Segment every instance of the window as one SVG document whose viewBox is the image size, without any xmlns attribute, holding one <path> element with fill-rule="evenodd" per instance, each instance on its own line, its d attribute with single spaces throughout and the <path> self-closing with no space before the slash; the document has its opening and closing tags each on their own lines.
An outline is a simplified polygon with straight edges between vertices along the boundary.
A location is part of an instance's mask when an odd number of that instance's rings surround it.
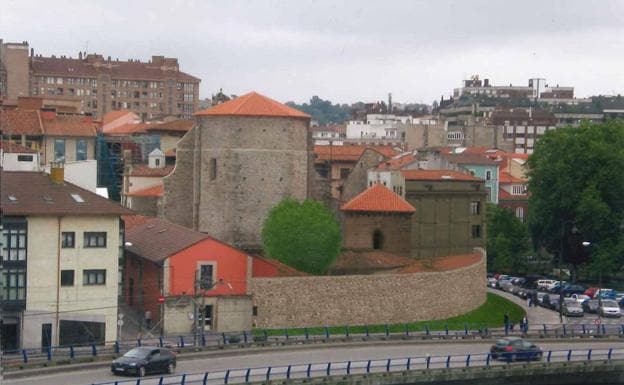
<svg viewBox="0 0 624 385">
<path fill-rule="evenodd" d="M 83 247 L 88 248 L 106 248 L 106 232 L 84 232 L 84 240 Z"/>
<path fill-rule="evenodd" d="M 18 155 L 17 158 L 18 162 L 32 162 L 34 158 L 33 155 Z"/>
<path fill-rule="evenodd" d="M 209 171 L 210 175 L 209 174 L 210 180 L 215 180 L 217 176 L 217 162 L 216 158 L 211 158 L 210 161 L 210 167 Z"/>
<path fill-rule="evenodd" d="M 199 268 L 199 278 L 200 288 L 204 290 L 209 290 L 213 288 L 214 278 L 213 280 L 214 266 L 211 264 L 202 264 Z"/>
<path fill-rule="evenodd" d="M 373 249 L 378 250 L 378 249 L 382 249 L 383 245 L 383 235 L 381 231 L 379 230 L 375 230 L 373 234 Z"/>
<path fill-rule="evenodd" d="M 479 225 L 472 225 L 471 231 L 471 235 L 473 239 L 476 239 L 481 238 L 481 226 Z"/>
<path fill-rule="evenodd" d="M 96 270 L 83 270 L 83 285 L 106 285 L 106 269 L 98 269 Z"/>
<path fill-rule="evenodd" d="M 480 202 L 478 201 L 472 201 L 470 204 L 471 215 L 479 215 L 480 213 Z"/>
<path fill-rule="evenodd" d="M 74 286 L 74 270 L 61 270 L 61 286 Z"/>
<path fill-rule="evenodd" d="M 489 180 L 493 179 L 492 178 L 492 174 L 491 170 L 486 170 L 486 178 L 484 179 Z"/>
<path fill-rule="evenodd" d="M 350 172 L 350 169 L 348 168 L 340 168 L 340 178 L 342 179 L 346 179 L 348 176 Z"/>
<path fill-rule="evenodd" d="M 526 193 L 526 190 L 524 185 L 512 185 L 512 195 L 522 195 Z"/>
<path fill-rule="evenodd" d="M 0 253 L 3 261 L 26 261 L 26 248 L 27 236 L 26 224 L 8 224 L 4 224 L 4 229 L 2 233 L 2 239 Z"/>
<path fill-rule="evenodd" d="M 154 159 L 154 163 L 156 166 L 160 166 L 160 159 Z"/>
<path fill-rule="evenodd" d="M 55 161 L 58 162 L 64 162 L 65 158 L 65 140 L 63 139 L 55 139 L 54 142 L 54 151 Z"/>
<path fill-rule="evenodd" d="M 75 232 L 62 232 L 61 237 L 62 237 L 61 246 L 63 248 L 74 248 L 75 246 Z"/>
<path fill-rule="evenodd" d="M 6 268 L 2 273 L 2 296 L 3 300 L 14 301 L 25 301 L 26 287 L 26 273 L 25 269 L 19 268 Z"/>
<path fill-rule="evenodd" d="M 516 217 L 522 221 L 523 223 L 524 221 L 524 211 L 523 207 L 517 207 L 516 210 Z"/>
<path fill-rule="evenodd" d="M 76 160 L 87 160 L 87 140 L 85 139 L 78 139 L 76 142 Z"/>
</svg>

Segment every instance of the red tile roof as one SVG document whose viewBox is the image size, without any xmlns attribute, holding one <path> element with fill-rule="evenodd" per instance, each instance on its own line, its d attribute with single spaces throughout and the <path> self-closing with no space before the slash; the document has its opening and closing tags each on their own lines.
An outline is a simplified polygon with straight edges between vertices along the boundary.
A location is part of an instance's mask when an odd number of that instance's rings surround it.
<svg viewBox="0 0 624 385">
<path fill-rule="evenodd" d="M 149 125 L 146 129 L 148 131 L 169 131 L 185 133 L 187 132 L 194 126 L 195 122 L 194 120 L 185 120 L 179 119 L 181 120 L 175 120 L 173 121 Z"/>
<path fill-rule="evenodd" d="M 315 161 L 319 162 L 327 160 L 336 161 L 344 161 L 357 162 L 365 150 L 369 149 L 375 151 L 388 158 L 395 156 L 399 152 L 390 146 L 375 146 L 353 145 L 329 146 L 331 145 L 314 145 L 314 152 L 316 156 Z"/>
<path fill-rule="evenodd" d="M 110 75 L 112 79 L 122 79 L 163 80 L 172 79 L 185 82 L 199 82 L 200 79 L 180 71 L 172 70 L 162 70 L 159 65 L 155 64 L 137 61 L 103 61 L 102 65 L 96 66 L 88 61 L 88 59 L 79 59 L 43 57 L 35 57 L 32 61 L 32 70 L 35 75 L 47 74 L 76 77 L 96 77 L 100 74 L 106 74 Z"/>
<path fill-rule="evenodd" d="M 494 166 L 500 164 L 500 162 L 487 156 L 481 154 L 462 153 L 458 154 L 444 154 L 443 156 L 451 162 L 458 164 L 479 165 L 485 165 Z"/>
<path fill-rule="evenodd" d="M 3 140 L 0 139 L 0 148 L 2 148 L 3 152 L 8 153 L 36 153 L 39 152 L 35 150 L 28 147 L 22 146 L 21 145 Z"/>
<path fill-rule="evenodd" d="M 277 271 L 277 276 L 282 277 L 308 276 L 309 274 L 298 270 L 275 259 L 263 257 L 255 255 L 252 255 L 252 258 L 257 259 L 255 260 L 261 261 L 270 265 L 274 267 Z M 254 275 L 254 277 L 263 277 L 266 275 Z"/>
<path fill-rule="evenodd" d="M 54 136 L 65 136 L 88 137 L 93 137 L 97 136 L 94 124 L 89 116 L 79 115 L 57 115 L 53 112 L 41 112 L 41 119 L 45 135 Z"/>
<path fill-rule="evenodd" d="M 500 173 L 499 171 L 499 184 L 509 184 L 513 183 L 520 184 L 528 183 L 528 180 L 523 179 L 514 177 L 509 173 L 505 171 L 501 171 Z"/>
<path fill-rule="evenodd" d="M 482 181 L 477 177 L 456 171 L 446 170 L 400 170 L 406 180 L 416 180 L 439 181 Z"/>
<path fill-rule="evenodd" d="M 145 123 L 128 123 L 112 128 L 104 129 L 104 135 L 116 136 L 120 136 L 131 135 L 136 134 L 147 133 L 147 128 L 149 125 Z"/>
<path fill-rule="evenodd" d="M 124 223 L 126 231 L 127 230 L 131 228 L 144 223 L 148 221 L 151 217 L 140 215 L 124 215 L 123 214 L 122 219 Z"/>
<path fill-rule="evenodd" d="M 285 105 L 255 92 L 251 92 L 237 98 L 200 111 L 194 114 L 197 116 L 240 116 L 271 117 L 284 117 L 293 118 L 310 119 L 310 116 L 300 111 Z"/>
<path fill-rule="evenodd" d="M 162 197 L 164 193 L 164 186 L 162 185 L 158 185 L 156 186 L 150 187 L 132 192 L 127 193 L 128 196 L 139 197 Z"/>
<path fill-rule="evenodd" d="M 130 176 L 137 177 L 163 177 L 169 175 L 172 171 L 175 165 L 168 165 L 162 168 L 151 168 L 145 164 L 137 164 L 132 166 L 130 173 Z"/>
<path fill-rule="evenodd" d="M 176 156 L 176 148 L 173 148 L 166 151 L 165 154 L 166 157 L 170 157 L 175 158 Z"/>
<path fill-rule="evenodd" d="M 130 114 L 134 115 L 135 118 L 138 119 L 138 115 L 132 111 L 125 109 L 121 109 L 123 110 L 115 110 L 107 112 L 102 118 L 102 121 L 103 125 L 109 124 L 110 123 L 126 115 Z"/>
<path fill-rule="evenodd" d="M 376 170 L 399 170 L 405 166 L 417 160 L 417 157 L 411 153 L 402 154 L 392 157 L 392 158 L 382 162 L 376 167 Z"/>
<path fill-rule="evenodd" d="M 0 205 L 3 215 L 116 215 L 133 214 L 133 211 L 123 207 L 117 203 L 67 182 L 59 183 L 54 183 L 48 174 L 37 172 L 16 172 L 2 171 L 0 178 Z"/>
<path fill-rule="evenodd" d="M 398 195 L 381 184 L 376 184 L 369 188 L 352 199 L 341 207 L 341 211 L 374 212 L 387 212 L 412 213 L 416 211 L 414 207 Z"/>
<path fill-rule="evenodd" d="M 39 136 L 43 135 L 43 129 L 38 111 L 29 111 L 14 109 L 5 109 L 0 111 L 0 129 L 4 135 L 20 135 Z"/>
</svg>

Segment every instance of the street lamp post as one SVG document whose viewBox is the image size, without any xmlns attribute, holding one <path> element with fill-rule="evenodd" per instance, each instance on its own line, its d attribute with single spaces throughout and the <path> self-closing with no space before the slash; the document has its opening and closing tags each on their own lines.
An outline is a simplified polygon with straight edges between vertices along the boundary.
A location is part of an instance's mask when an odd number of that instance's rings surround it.
<svg viewBox="0 0 624 385">
<path fill-rule="evenodd" d="M 574 221 L 570 220 L 565 220 L 561 219 L 561 233 L 560 248 L 558 265 L 559 265 L 559 317 L 560 323 L 563 323 L 563 289 L 562 268 L 563 262 L 564 244 L 564 240 L 566 232 L 566 224 L 574 224 Z M 577 226 L 573 226 L 572 233 L 576 233 L 578 231 L 576 227 Z"/>
<path fill-rule="evenodd" d="M 598 310 L 597 312 L 598 318 L 599 321 L 601 317 L 601 313 L 602 301 L 601 302 L 602 295 L 601 291 L 602 289 L 602 269 L 603 268 L 599 267 L 599 272 L 598 291 L 597 290 L 598 297 Z M 582 244 L 584 247 L 588 247 L 592 246 L 592 243 L 588 241 L 583 241 Z M 600 325 L 600 320 L 599 323 Z"/>
</svg>

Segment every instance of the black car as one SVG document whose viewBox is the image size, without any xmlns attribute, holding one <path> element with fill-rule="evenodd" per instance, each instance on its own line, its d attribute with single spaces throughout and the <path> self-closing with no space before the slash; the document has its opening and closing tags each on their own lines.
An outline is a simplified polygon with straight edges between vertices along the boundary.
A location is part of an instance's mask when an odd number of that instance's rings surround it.
<svg viewBox="0 0 624 385">
<path fill-rule="evenodd" d="M 599 301 L 597 300 L 587 300 L 582 303 L 582 307 L 585 313 L 590 313 L 597 314 L 599 310 Z"/>
<path fill-rule="evenodd" d="M 528 361 L 533 360 L 541 360 L 543 355 L 543 350 L 533 343 L 518 337 L 508 337 L 497 340 L 495 344 L 491 347 L 490 352 L 491 358 L 495 360 L 515 361 L 524 360 Z"/>
<path fill-rule="evenodd" d="M 171 374 L 175 372 L 176 364 L 176 354 L 168 350 L 157 347 L 138 347 L 129 351 L 122 356 L 112 361 L 111 370 L 114 374 L 133 374 L 142 377 L 149 373 L 167 373 Z"/>
</svg>

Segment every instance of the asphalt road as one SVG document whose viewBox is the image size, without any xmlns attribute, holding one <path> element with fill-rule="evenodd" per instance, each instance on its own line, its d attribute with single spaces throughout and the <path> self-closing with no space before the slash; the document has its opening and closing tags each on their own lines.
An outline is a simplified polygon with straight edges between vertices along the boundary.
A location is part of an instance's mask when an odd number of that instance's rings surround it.
<svg viewBox="0 0 624 385">
<path fill-rule="evenodd" d="M 228 369 L 281 365 L 334 362 L 339 361 L 418 357 L 429 355 L 433 356 L 471 354 L 483 354 L 489 350 L 490 343 L 434 343 L 425 344 L 421 343 L 405 343 L 398 345 L 357 346 L 328 348 L 287 350 L 216 358 L 205 358 L 190 360 L 183 360 L 178 362 L 177 373 L 213 372 Z M 120 377 L 111 375 L 109 367 L 79 371 L 69 371 L 41 376 L 8 380 L 3 380 L 3 385 L 82 385 L 110 381 L 132 379 L 128 377 Z M 624 342 L 614 341 L 591 341 L 587 342 L 556 342 L 539 344 L 545 350 L 584 349 L 602 349 L 615 348 L 624 349 Z"/>
</svg>

